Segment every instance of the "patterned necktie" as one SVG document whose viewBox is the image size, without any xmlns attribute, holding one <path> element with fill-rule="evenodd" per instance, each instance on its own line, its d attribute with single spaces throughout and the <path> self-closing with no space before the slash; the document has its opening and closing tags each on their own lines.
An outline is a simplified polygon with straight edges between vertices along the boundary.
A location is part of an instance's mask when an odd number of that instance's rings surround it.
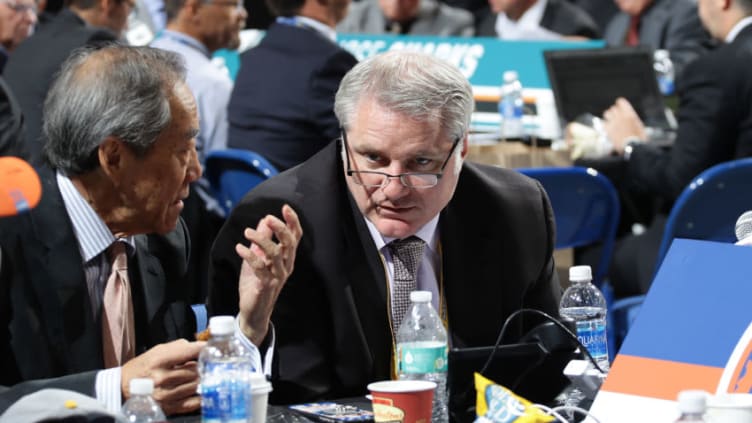
<svg viewBox="0 0 752 423">
<path fill-rule="evenodd" d="M 134 357 L 135 347 L 135 332 L 132 301 L 127 268 L 127 258 L 124 242 L 115 241 L 108 249 L 107 253 L 111 263 L 111 273 L 107 281 L 103 295 L 102 318 L 102 329 L 103 353 L 105 368 L 117 367 Z"/>
<path fill-rule="evenodd" d="M 396 335 L 402 321 L 410 306 L 410 292 L 416 289 L 417 272 L 425 246 L 425 242 L 414 236 L 400 240 L 396 240 L 388 244 L 393 259 L 394 269 L 394 278 L 392 287 L 393 291 L 392 300 L 392 311 L 393 333 Z"/>
</svg>

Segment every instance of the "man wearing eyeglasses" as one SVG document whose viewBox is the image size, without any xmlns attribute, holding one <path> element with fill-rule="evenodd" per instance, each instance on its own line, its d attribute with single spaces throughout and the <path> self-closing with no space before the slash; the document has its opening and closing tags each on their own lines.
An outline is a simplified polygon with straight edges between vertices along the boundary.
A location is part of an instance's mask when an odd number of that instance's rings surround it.
<svg viewBox="0 0 752 423">
<path fill-rule="evenodd" d="M 344 78 L 335 97 L 335 112 L 342 126 L 342 137 L 304 163 L 265 182 L 249 193 L 232 213 L 215 242 L 212 257 L 213 268 L 208 302 L 211 314 L 235 314 L 238 310 L 236 279 L 241 267 L 234 253 L 237 244 L 243 244 L 241 228 L 264 214 L 277 212 L 282 203 L 289 203 L 298 211 L 304 234 L 298 249 L 293 272 L 280 293 L 271 319 L 274 327 L 273 402 L 284 403 L 363 395 L 369 382 L 394 377 L 395 319 L 401 318 L 394 308 L 399 303 L 394 246 L 408 240 L 424 245 L 417 266 L 414 289 L 433 291 L 434 304 L 447 326 L 452 347 L 492 345 L 506 317 L 522 307 L 535 308 L 556 316 L 560 289 L 553 265 L 554 221 L 548 198 L 538 183 L 510 170 L 463 162 L 468 150 L 468 126 L 474 105 L 471 86 L 455 67 L 425 54 L 397 51 L 384 53 L 357 64 Z M 516 322 L 510 342 L 525 333 L 535 322 L 526 319 Z"/>
</svg>

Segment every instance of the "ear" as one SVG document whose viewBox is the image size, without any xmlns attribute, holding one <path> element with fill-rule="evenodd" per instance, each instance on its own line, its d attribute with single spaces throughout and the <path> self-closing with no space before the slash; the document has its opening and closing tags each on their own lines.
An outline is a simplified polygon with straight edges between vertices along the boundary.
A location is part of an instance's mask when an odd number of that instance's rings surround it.
<svg viewBox="0 0 752 423">
<path fill-rule="evenodd" d="M 126 145 L 116 137 L 110 136 L 105 139 L 100 145 L 98 149 L 98 155 L 100 167 L 104 173 L 112 179 L 119 178 L 119 174 L 123 172 L 127 167 L 127 161 L 130 156 Z"/>
<path fill-rule="evenodd" d="M 461 156 L 463 160 L 465 159 L 469 151 L 469 134 L 466 133 L 462 142 L 462 147 Z"/>
</svg>

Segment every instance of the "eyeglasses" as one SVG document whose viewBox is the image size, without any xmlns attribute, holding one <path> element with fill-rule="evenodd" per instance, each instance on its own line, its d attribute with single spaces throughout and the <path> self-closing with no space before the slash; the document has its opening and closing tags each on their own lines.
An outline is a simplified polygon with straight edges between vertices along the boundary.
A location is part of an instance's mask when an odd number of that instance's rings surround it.
<svg viewBox="0 0 752 423">
<path fill-rule="evenodd" d="M 425 173 L 411 172 L 394 175 L 377 171 L 368 171 L 352 170 L 349 155 L 349 149 L 346 132 L 343 129 L 342 134 L 347 163 L 347 167 L 346 174 L 352 178 L 356 184 L 368 187 L 375 187 L 382 188 L 386 186 L 391 178 L 398 178 L 404 187 L 420 189 L 430 188 L 436 186 L 443 175 L 443 172 L 461 138 L 457 137 L 454 141 L 447 157 L 437 173 Z"/>
<path fill-rule="evenodd" d="M 237 2 L 229 0 L 227 1 L 212 1 L 207 4 L 210 4 L 220 6 L 227 6 L 232 7 L 238 11 L 243 10 L 245 9 L 244 5 L 243 0 L 241 0 Z"/>
</svg>

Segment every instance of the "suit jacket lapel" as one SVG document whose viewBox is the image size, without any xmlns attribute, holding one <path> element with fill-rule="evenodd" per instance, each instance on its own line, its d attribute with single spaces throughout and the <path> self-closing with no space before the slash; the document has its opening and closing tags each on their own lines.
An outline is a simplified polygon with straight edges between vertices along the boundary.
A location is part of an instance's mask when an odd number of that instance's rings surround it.
<svg viewBox="0 0 752 423">
<path fill-rule="evenodd" d="M 101 335 L 100 328 L 92 313 L 87 286 L 81 263 L 82 259 L 73 229 L 58 189 L 54 173 L 49 170 L 39 170 L 43 180 L 45 194 L 41 204 L 30 214 L 37 239 L 42 246 L 40 254 L 26 254 L 37 263 L 29 263 L 34 287 L 41 305 L 41 313 L 45 318 L 45 324 L 54 349 L 67 360 L 69 371 L 81 371 L 99 367 L 98 363 L 102 363 L 101 350 Z M 29 243 L 26 248 L 35 249 L 34 243 Z"/>
</svg>

